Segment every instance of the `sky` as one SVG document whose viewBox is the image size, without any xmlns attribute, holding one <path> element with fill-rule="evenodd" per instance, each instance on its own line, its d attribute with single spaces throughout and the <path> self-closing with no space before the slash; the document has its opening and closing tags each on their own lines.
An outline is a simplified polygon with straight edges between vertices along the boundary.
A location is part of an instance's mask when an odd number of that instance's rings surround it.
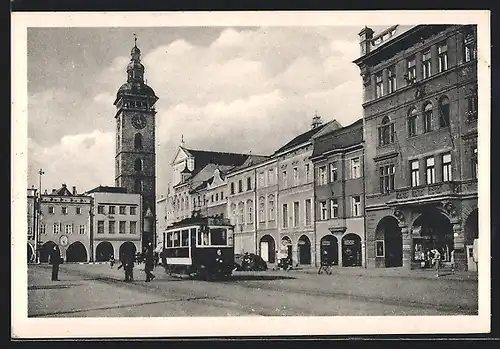
<svg viewBox="0 0 500 349">
<path fill-rule="evenodd" d="M 187 148 L 269 155 L 297 135 L 308 130 L 315 112 L 326 122 L 335 119 L 345 126 L 362 117 L 362 85 L 358 67 L 352 62 L 360 53 L 357 33 L 361 29 L 359 25 L 350 27 L 216 27 L 104 28 L 28 28 L 28 186 L 39 187 L 38 169 L 43 168 L 42 189 L 58 188 L 64 183 L 82 192 L 100 185 L 114 185 L 115 126 L 113 102 L 119 87 L 126 82 L 126 69 L 135 32 L 141 50 L 147 84 L 152 87 L 158 97 L 156 121 L 157 197 L 166 194 L 171 175 L 171 163 L 183 135 Z"/>
</svg>

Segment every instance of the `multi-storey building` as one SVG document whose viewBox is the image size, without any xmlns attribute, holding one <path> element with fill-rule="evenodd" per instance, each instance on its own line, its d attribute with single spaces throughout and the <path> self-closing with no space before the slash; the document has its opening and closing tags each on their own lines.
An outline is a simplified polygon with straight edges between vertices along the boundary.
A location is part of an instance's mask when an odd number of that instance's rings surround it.
<svg viewBox="0 0 500 349">
<path fill-rule="evenodd" d="M 256 165 L 268 158 L 264 156 L 256 156 L 252 155 L 240 166 L 236 167 L 227 174 L 228 191 L 227 202 L 227 214 L 231 221 L 235 226 L 234 243 L 235 253 L 253 252 L 257 252 L 257 236 L 256 238 L 257 221 L 256 210 L 257 212 L 256 195 Z"/>
<path fill-rule="evenodd" d="M 37 244 L 36 233 L 37 235 L 37 219 L 38 215 L 36 213 L 38 205 L 38 199 L 37 190 L 33 186 L 31 189 L 27 189 L 27 239 L 28 243 L 27 248 L 27 262 L 34 262 L 35 260 Z"/>
<path fill-rule="evenodd" d="M 361 56 L 353 62 L 359 66 L 363 78 L 364 96 L 364 123 L 367 239 L 366 240 L 368 267 L 393 267 L 402 266 L 410 268 L 425 266 L 429 249 L 439 249 L 444 262 L 450 261 L 453 251 L 456 268 L 471 270 L 475 268 L 473 245 L 478 236 L 477 175 L 477 106 L 476 25 L 418 25 L 410 28 L 392 27 L 377 35 L 367 26 L 360 33 Z"/>
<path fill-rule="evenodd" d="M 91 249 L 95 262 L 108 261 L 112 255 L 117 259 L 121 257 L 123 252 L 132 252 L 141 251 L 141 231 L 143 230 L 142 201 L 141 193 L 128 193 L 126 188 L 99 186 L 85 193 L 93 199 L 92 216 L 92 233 L 90 251 Z"/>
<path fill-rule="evenodd" d="M 311 158 L 314 165 L 315 181 L 315 226 L 316 238 L 315 252 L 316 256 L 323 256 L 335 265 L 348 266 L 362 266 L 364 259 L 364 238 L 365 234 L 364 219 L 363 146 L 363 120 L 361 119 L 351 125 L 325 133 L 313 139 L 313 152 Z"/>
<path fill-rule="evenodd" d="M 138 234 L 142 236 L 143 247 L 150 242 L 155 241 L 155 218 L 156 202 L 155 197 L 156 193 L 155 138 L 155 117 L 156 113 L 155 104 L 158 98 L 152 88 L 147 85 L 144 80 L 144 73 L 145 69 L 141 61 L 141 51 L 135 44 L 131 51 L 131 59 L 126 68 L 127 80 L 118 90 L 114 104 L 116 108 L 115 118 L 117 130 L 116 136 L 115 175 L 115 186 L 126 188 L 129 193 L 137 193 L 141 195 L 143 201 L 141 205 L 141 216 L 147 220 L 141 225 L 142 229 Z"/>
<path fill-rule="evenodd" d="M 227 184 L 224 172 L 218 168 L 214 169 L 213 176 L 201 183 L 198 187 L 193 189 L 190 194 L 192 198 L 194 208 L 204 216 L 209 216 L 227 218 Z"/>
<path fill-rule="evenodd" d="M 272 156 L 277 159 L 278 196 L 277 201 L 277 222 L 281 250 L 291 256 L 293 263 L 307 265 L 316 263 L 316 256 L 312 249 L 316 244 L 314 229 L 314 180 L 313 165 L 310 159 L 313 151 L 312 140 L 314 136 L 342 127 L 336 120 L 323 124 L 318 123 L 320 117 L 314 117 L 311 129 L 297 136 L 275 152 Z"/>
<path fill-rule="evenodd" d="M 66 184 L 62 184 L 61 188 L 57 190 L 54 188 L 50 194 L 46 192 L 40 196 L 40 206 L 38 234 L 40 249 L 40 262 L 47 262 L 49 254 L 52 250 L 54 246 L 58 246 L 62 257 L 67 262 L 86 262 L 90 260 L 91 256 L 91 212 L 92 198 L 83 194 L 77 194 L 75 186 L 71 192 L 67 189 Z"/>
<path fill-rule="evenodd" d="M 163 233 L 167 226 L 167 218 L 169 206 L 168 205 L 168 197 L 161 196 L 156 203 L 156 213 L 157 215 L 156 220 L 156 224 L 157 238 L 155 242 L 155 246 L 163 246 Z"/>
</svg>

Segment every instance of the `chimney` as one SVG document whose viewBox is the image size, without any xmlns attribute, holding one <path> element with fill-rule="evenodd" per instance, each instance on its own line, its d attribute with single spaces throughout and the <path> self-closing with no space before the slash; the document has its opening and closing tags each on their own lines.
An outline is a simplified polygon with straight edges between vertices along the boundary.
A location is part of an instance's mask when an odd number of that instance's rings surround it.
<svg viewBox="0 0 500 349">
<path fill-rule="evenodd" d="M 55 194 L 56 193 L 56 189 L 52 189 L 52 194 Z"/>
<path fill-rule="evenodd" d="M 64 182 L 62 185 L 63 188 L 66 188 L 66 184 Z"/>
<path fill-rule="evenodd" d="M 44 195 L 48 195 L 47 189 L 44 190 Z"/>
<path fill-rule="evenodd" d="M 373 37 L 374 31 L 370 28 L 365 26 L 359 33 L 359 37 L 361 52 L 361 56 L 363 56 L 369 53 L 371 49 L 371 45 Z"/>
<path fill-rule="evenodd" d="M 77 195 L 77 193 L 76 186 L 73 186 L 72 189 L 72 193 L 73 195 Z"/>
</svg>

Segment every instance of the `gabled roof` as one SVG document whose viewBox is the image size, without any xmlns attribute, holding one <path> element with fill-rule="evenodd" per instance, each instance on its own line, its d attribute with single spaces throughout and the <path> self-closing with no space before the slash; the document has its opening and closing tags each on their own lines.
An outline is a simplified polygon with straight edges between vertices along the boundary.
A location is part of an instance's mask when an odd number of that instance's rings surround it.
<svg viewBox="0 0 500 349">
<path fill-rule="evenodd" d="M 103 186 L 99 186 L 97 187 L 92 189 L 86 192 L 87 194 L 96 192 L 115 193 L 127 193 L 127 188 L 121 187 Z"/>
<path fill-rule="evenodd" d="M 270 156 L 254 155 L 250 155 L 246 161 L 240 166 L 236 166 L 227 172 L 229 173 L 234 172 L 259 164 L 268 160 L 272 157 Z"/>
<path fill-rule="evenodd" d="M 308 142 L 311 138 L 314 135 L 323 129 L 329 123 L 325 123 L 315 128 L 309 130 L 297 136 L 283 146 L 277 150 L 274 154 L 277 154 L 285 151 L 301 144 Z"/>
<path fill-rule="evenodd" d="M 47 195 L 62 196 L 73 196 L 73 195 L 67 188 L 66 184 L 62 184 L 62 187 L 56 190 L 56 191 L 49 194 Z"/>
<path fill-rule="evenodd" d="M 321 155 L 326 152 L 331 150 L 347 148 L 362 143 L 363 139 L 363 119 L 360 119 L 345 127 L 333 131 L 315 139 L 313 149 L 313 153 L 311 157 L 315 157 Z"/>
</svg>

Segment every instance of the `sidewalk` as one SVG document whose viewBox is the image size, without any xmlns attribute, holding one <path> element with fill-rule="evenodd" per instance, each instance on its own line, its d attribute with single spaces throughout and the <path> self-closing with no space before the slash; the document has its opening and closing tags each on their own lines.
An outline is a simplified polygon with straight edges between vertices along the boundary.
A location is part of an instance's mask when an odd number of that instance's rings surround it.
<svg viewBox="0 0 500 349">
<path fill-rule="evenodd" d="M 333 266 L 332 269 L 332 275 L 335 274 L 359 276 L 368 277 L 391 277 L 417 279 L 437 279 L 435 269 L 415 269 L 411 270 L 404 267 L 394 268 L 374 268 L 352 267 Z M 478 273 L 476 272 L 456 271 L 452 273 L 451 270 L 445 269 L 440 270 L 440 278 L 451 280 L 478 282 Z M 291 270 L 290 273 L 298 272 L 310 274 L 317 274 L 319 267 L 305 266 L 299 266 Z M 271 270 L 274 265 L 268 264 L 269 270 Z"/>
</svg>

